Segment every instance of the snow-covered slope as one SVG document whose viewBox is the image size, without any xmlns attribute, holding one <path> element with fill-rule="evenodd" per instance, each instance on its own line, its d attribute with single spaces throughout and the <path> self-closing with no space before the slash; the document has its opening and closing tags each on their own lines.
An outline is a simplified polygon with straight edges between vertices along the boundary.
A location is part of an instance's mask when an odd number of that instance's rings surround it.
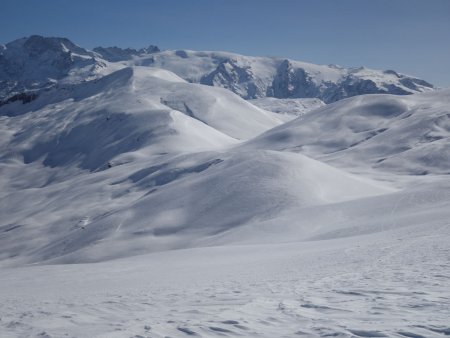
<svg viewBox="0 0 450 338">
<path fill-rule="evenodd" d="M 263 338 L 286 337 L 336 337 L 349 338 L 372 337 L 417 337 L 446 338 L 449 332 L 449 289 L 450 267 L 448 258 L 449 228 L 435 223 L 423 223 L 419 226 L 410 226 L 376 234 L 298 243 L 210 247 L 162 252 L 108 262 L 89 264 L 38 265 L 0 270 L 0 330 L 2 337 L 86 337 L 101 338 L 156 337 L 256 337 Z M 412 200 L 402 199 L 401 208 Z"/>
<path fill-rule="evenodd" d="M 252 224 L 257 232 L 257 224 L 294 209 L 338 202 L 392 192 L 391 188 L 346 173 L 301 155 L 268 151 L 243 151 L 233 148 L 242 140 L 246 140 L 282 123 L 277 114 L 261 110 L 226 90 L 186 82 L 173 73 L 160 69 L 138 66 L 123 69 L 96 80 L 46 91 L 30 103 L 13 102 L 0 107 L 2 144 L 1 149 L 2 188 L 1 199 L 2 227 L 8 234 L 1 238 L 2 258 L 13 256 L 30 261 L 61 259 L 69 261 L 89 261 L 130 255 L 143 252 L 194 246 L 208 238 Z M 15 241 L 10 241 L 9 234 L 15 235 Z M 24 211 L 19 205 L 27 205 Z M 216 243 L 227 243 L 218 239 Z"/>
<path fill-rule="evenodd" d="M 248 143 L 243 147 L 249 147 L 299 152 L 356 172 L 358 167 L 380 171 L 417 175 L 432 174 L 450 174 L 450 90 L 443 90 L 408 96 L 378 95 L 366 95 L 348 99 L 326 106 L 267 132 Z"/>
<path fill-rule="evenodd" d="M 2 202 L 4 216 L 1 227 L 16 238 L 11 242 L 8 235 L 0 239 L 3 259 L 16 256 L 21 261 L 39 261 L 51 259 L 60 262 L 99 261 L 153 251 L 193 247 L 208 243 L 223 244 L 246 240 L 258 241 L 259 234 L 258 225 L 277 218 L 280 214 L 315 206 L 393 192 L 381 184 L 358 178 L 298 154 L 287 154 L 272 152 L 246 153 L 213 153 L 193 154 L 176 157 L 165 156 L 136 161 L 94 173 L 73 173 L 69 176 L 56 177 L 57 170 L 44 169 L 35 164 L 29 169 L 18 166 L 3 167 L 9 181 Z M 14 186 L 26 185 L 20 178 L 14 178 L 12 171 L 23 174 L 28 170 L 28 177 L 34 176 L 34 182 L 28 182 L 27 189 L 14 190 Z M 309 226 L 306 222 L 293 232 L 299 238 L 304 238 L 304 234 L 310 235 Z M 244 236 L 231 236 L 241 231 L 243 226 L 253 228 Z M 283 239 L 291 238 L 292 234 L 284 233 Z M 26 210 L 16 207 L 20 204 L 28 206 Z"/>
<path fill-rule="evenodd" d="M 21 138 L 16 138 L 5 144 L 16 152 L 21 148 L 25 148 L 22 153 L 28 163 L 46 154 L 48 162 L 55 155 L 64 163 L 62 152 L 63 147 L 68 147 L 67 157 L 73 160 L 77 154 L 88 155 L 94 159 L 95 165 L 87 165 L 92 169 L 97 168 L 104 161 L 127 151 L 148 148 L 155 152 L 194 151 L 235 143 L 237 139 L 247 139 L 281 123 L 276 114 L 264 111 L 255 107 L 226 90 L 188 83 L 169 71 L 143 67 L 123 68 L 101 79 L 42 93 L 35 101 L 25 104 L 14 102 L 0 107 L 0 114 L 16 118 L 6 120 L 13 130 L 18 128 Z M 95 143 L 87 137 L 96 139 Z"/>
<path fill-rule="evenodd" d="M 181 87 L 190 92 L 183 80 L 167 71 L 144 68 L 125 68 L 101 79 L 61 90 L 54 90 L 47 92 L 31 103 L 23 104 L 16 102 L 0 107 L 0 114 L 11 117 L 4 120 L 10 137 L 3 137 L 3 158 L 22 156 L 25 163 L 29 163 L 42 160 L 45 165 L 52 167 L 73 164 L 85 169 L 95 170 L 104 166 L 119 155 L 132 151 L 141 151 L 147 154 L 214 149 L 236 143 L 235 139 L 222 133 L 206 124 L 183 113 L 172 109 L 160 103 L 160 93 L 170 94 L 171 88 Z M 190 84 L 192 97 L 203 97 L 203 92 L 195 94 L 196 88 Z M 16 134 L 10 134 L 13 129 Z"/>
<path fill-rule="evenodd" d="M 281 99 L 270 97 L 265 97 L 263 98 L 248 100 L 251 103 L 265 110 L 271 111 L 288 117 L 294 118 L 300 116 L 318 108 L 322 107 L 326 104 L 319 99 L 315 98 L 308 98 L 286 99 Z"/>
</svg>

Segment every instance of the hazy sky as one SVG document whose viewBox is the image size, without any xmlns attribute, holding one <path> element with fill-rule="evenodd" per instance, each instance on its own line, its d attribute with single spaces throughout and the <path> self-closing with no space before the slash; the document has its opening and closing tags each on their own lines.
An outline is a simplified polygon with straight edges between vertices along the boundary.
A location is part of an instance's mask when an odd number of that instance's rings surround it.
<svg viewBox="0 0 450 338">
<path fill-rule="evenodd" d="M 378 69 L 392 69 L 422 78 L 441 86 L 450 87 L 450 0 L 271 0 L 102 0 L 0 0 L 0 43 L 5 43 L 17 38 L 33 34 L 67 37 L 83 47 L 92 48 L 96 45 L 130 47 L 141 47 L 153 44 L 165 49 L 224 50 L 250 55 L 281 56 L 321 64 L 338 64 L 344 66 L 365 66 Z"/>
</svg>

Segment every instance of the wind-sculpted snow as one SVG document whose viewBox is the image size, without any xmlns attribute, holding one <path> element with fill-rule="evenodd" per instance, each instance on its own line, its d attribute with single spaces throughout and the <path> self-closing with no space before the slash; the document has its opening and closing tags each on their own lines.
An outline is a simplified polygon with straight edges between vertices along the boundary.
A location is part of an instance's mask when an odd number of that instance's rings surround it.
<svg viewBox="0 0 450 338">
<path fill-rule="evenodd" d="M 441 338 L 448 337 L 449 299 L 449 226 L 423 225 L 403 228 L 372 235 L 313 242 L 212 247 L 163 252 L 104 263 L 42 266 L 32 266 L 2 270 L 0 276 L 0 331 L 3 337 L 157 337 L 315 337 L 424 337 Z"/>
</svg>

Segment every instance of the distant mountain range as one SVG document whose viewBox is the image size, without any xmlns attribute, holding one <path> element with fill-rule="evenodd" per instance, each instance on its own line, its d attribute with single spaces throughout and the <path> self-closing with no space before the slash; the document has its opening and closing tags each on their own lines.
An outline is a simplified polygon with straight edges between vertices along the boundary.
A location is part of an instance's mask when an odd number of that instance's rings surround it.
<svg viewBox="0 0 450 338">
<path fill-rule="evenodd" d="M 199 52 L 186 50 L 164 51 L 153 45 L 138 50 L 129 48 L 109 47 L 97 47 L 90 51 L 75 44 L 66 38 L 33 36 L 16 40 L 0 46 L 0 100 L 23 99 L 29 91 L 37 91 L 57 85 L 73 84 L 101 77 L 121 68 L 134 65 L 161 68 L 171 71 L 187 81 L 225 88 L 230 90 L 245 99 L 252 99 L 268 97 L 281 98 L 317 98 L 327 103 L 356 95 L 385 93 L 403 95 L 432 90 L 433 85 L 423 80 L 398 73 L 392 70 L 381 71 L 364 68 L 345 68 L 333 65 L 318 65 L 281 58 L 267 57 L 252 57 L 224 52 Z"/>
</svg>

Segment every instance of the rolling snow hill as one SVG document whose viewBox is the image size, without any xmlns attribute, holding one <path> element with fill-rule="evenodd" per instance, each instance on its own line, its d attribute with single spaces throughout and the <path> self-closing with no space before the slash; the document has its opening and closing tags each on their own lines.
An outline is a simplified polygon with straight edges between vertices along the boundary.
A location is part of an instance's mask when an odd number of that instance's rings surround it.
<svg viewBox="0 0 450 338">
<path fill-rule="evenodd" d="M 308 114 L 273 129 L 252 140 L 244 146 L 259 149 L 268 149 L 299 152 L 334 165 L 358 172 L 362 168 L 393 173 L 413 175 L 440 174 L 450 174 L 450 90 L 442 90 L 408 96 L 380 95 L 365 95 L 347 99 L 315 110 L 312 114 Z"/>
</svg>

